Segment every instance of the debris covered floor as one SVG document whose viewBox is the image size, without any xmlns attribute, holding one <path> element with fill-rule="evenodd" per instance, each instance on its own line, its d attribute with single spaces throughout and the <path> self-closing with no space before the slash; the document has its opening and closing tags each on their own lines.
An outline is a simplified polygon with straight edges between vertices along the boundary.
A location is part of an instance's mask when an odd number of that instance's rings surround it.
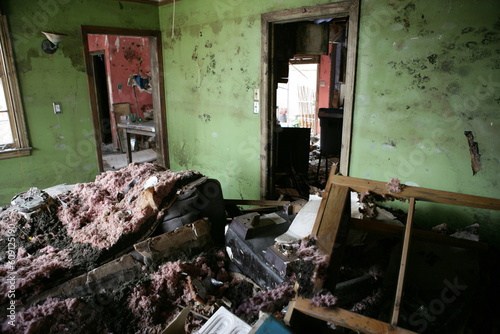
<svg viewBox="0 0 500 334">
<path fill-rule="evenodd" d="M 394 298 L 394 287 L 397 283 L 402 242 L 401 236 L 354 228 L 347 233 L 335 286 L 329 287 L 329 257 L 319 250 L 316 237 L 310 234 L 321 198 L 289 202 L 285 205 L 242 211 L 238 208 L 226 209 L 219 184 L 194 171 L 172 172 L 153 164 L 133 164 L 119 171 L 107 172 L 97 177 L 95 182 L 43 192 L 35 189 L 22 193 L 0 212 L 0 247 L 5 250 L 0 259 L 0 302 L 3 333 L 164 333 L 178 333 L 172 326 L 181 321 L 181 332 L 217 333 L 206 328 L 217 311 L 223 309 L 242 320 L 239 333 L 248 333 L 251 327 L 257 332 L 262 311 L 279 322 L 283 333 L 311 331 L 327 333 L 347 333 L 351 331 L 295 312 L 289 326 L 282 323 L 290 303 L 297 295 L 311 300 L 311 306 L 327 309 L 338 307 L 388 323 Z M 500 293 L 493 281 L 498 274 L 498 252 L 474 240 L 466 247 L 432 243 L 417 238 L 412 244 L 398 326 L 414 332 L 437 333 L 492 333 L 499 330 L 498 307 L 488 300 Z M 374 219 L 403 229 L 407 213 L 380 207 L 381 200 L 370 194 L 353 193 L 350 200 L 352 217 Z M 477 240 L 477 225 L 456 232 L 441 224 L 436 232 Z M 387 187 L 398 192 L 399 183 L 394 179 Z"/>
</svg>

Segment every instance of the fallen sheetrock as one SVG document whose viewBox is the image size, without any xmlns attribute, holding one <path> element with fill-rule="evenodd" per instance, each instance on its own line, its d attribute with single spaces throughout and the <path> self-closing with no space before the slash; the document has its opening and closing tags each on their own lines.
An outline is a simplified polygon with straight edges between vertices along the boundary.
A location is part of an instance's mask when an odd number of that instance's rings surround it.
<svg viewBox="0 0 500 334">
<path fill-rule="evenodd" d="M 143 274 L 143 264 L 135 259 L 132 255 L 128 254 L 101 266 L 85 274 L 64 283 L 52 289 L 43 292 L 28 300 L 28 305 L 49 297 L 75 298 L 97 293 L 102 289 L 111 289 L 126 282 L 137 279 Z M 194 254 L 194 251 L 201 251 L 208 248 L 211 243 L 210 235 L 209 222 L 205 220 L 200 220 L 194 223 L 165 234 L 149 239 L 134 246 L 143 257 L 146 264 L 156 262 L 181 253 L 190 254 Z"/>
<path fill-rule="evenodd" d="M 205 248 L 211 242 L 210 233 L 210 223 L 204 218 L 193 223 L 164 234 L 146 240 L 134 245 L 134 249 L 144 258 L 144 264 L 151 264 L 158 260 L 167 258 L 180 252 L 192 253 L 193 250 Z"/>
<path fill-rule="evenodd" d="M 310 235 L 312 231 L 314 224 L 321 202 L 321 197 L 314 195 L 310 195 L 309 200 L 298 213 L 294 219 L 288 230 L 283 234 L 279 236 L 275 239 L 275 244 L 288 244 L 300 242 L 304 238 Z"/>
</svg>

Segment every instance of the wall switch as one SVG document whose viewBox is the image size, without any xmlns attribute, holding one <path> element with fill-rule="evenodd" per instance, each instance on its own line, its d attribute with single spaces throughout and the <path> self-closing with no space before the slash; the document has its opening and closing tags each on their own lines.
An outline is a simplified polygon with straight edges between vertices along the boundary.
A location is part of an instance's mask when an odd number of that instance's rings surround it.
<svg viewBox="0 0 500 334">
<path fill-rule="evenodd" d="M 259 101 L 259 89 L 257 88 L 255 89 L 254 90 L 254 101 Z"/>
<path fill-rule="evenodd" d="M 255 101 L 254 102 L 254 114 L 258 114 L 259 112 L 259 102 Z"/>
<path fill-rule="evenodd" d="M 60 114 L 62 113 L 61 104 L 62 103 L 58 103 L 54 102 L 53 105 L 54 113 L 56 114 Z"/>
</svg>

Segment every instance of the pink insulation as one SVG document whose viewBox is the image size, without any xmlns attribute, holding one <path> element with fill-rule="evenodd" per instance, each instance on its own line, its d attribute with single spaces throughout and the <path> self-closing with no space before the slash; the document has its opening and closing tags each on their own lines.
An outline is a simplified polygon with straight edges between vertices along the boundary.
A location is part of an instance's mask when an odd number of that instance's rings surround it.
<svg viewBox="0 0 500 334">
<path fill-rule="evenodd" d="M 190 290 L 188 282 L 190 278 L 195 279 L 201 282 L 207 277 L 213 277 L 218 275 L 224 269 L 218 266 L 225 257 L 224 253 L 218 252 L 211 260 L 203 256 L 197 257 L 193 262 L 183 262 L 179 261 L 171 262 L 167 262 L 159 267 L 157 271 L 149 275 L 150 282 L 140 286 L 136 286 L 128 299 L 128 307 L 138 320 L 140 328 L 150 328 L 154 327 L 159 323 L 165 323 L 167 318 L 172 316 L 172 310 L 176 310 L 178 305 L 188 305 L 193 302 L 193 295 Z M 229 284 L 228 280 L 222 283 Z"/>
<path fill-rule="evenodd" d="M 42 291 L 43 287 L 43 279 L 48 279 L 56 270 L 64 268 L 70 268 L 72 264 L 68 250 L 59 251 L 50 246 L 47 246 L 39 251 L 37 256 L 33 256 L 27 253 L 24 248 L 17 249 L 17 256 L 13 263 L 7 263 L 0 266 L 0 277 L 15 277 L 15 289 L 16 293 L 23 292 L 30 288 L 34 287 L 36 293 Z M 7 278 L 0 283 L 0 303 L 5 302 L 11 288 L 11 284 Z"/>
<path fill-rule="evenodd" d="M 295 244 L 294 246 L 297 250 L 296 255 L 306 262 L 311 262 L 316 264 L 320 268 L 326 268 L 328 265 L 328 256 L 320 251 L 316 244 L 317 237 L 313 236 L 309 236 L 309 237 L 302 239 L 300 244 Z"/>
<path fill-rule="evenodd" d="M 22 333 L 26 334 L 41 333 L 107 333 L 107 331 L 94 320 L 96 316 L 95 311 L 89 309 L 83 304 L 75 299 L 67 299 L 61 300 L 53 298 L 49 298 L 41 305 L 36 305 L 23 310 L 18 310 L 15 316 L 15 320 L 4 321 L 1 328 L 3 333 L 15 334 Z"/>
<path fill-rule="evenodd" d="M 311 300 L 311 303 L 313 306 L 327 308 L 335 306 L 337 302 L 337 297 L 333 296 L 331 292 L 328 292 L 324 294 L 317 293 Z"/>
<path fill-rule="evenodd" d="M 400 182 L 398 178 L 391 178 L 390 182 L 387 183 L 386 186 L 389 193 L 401 193 L 403 189 L 404 185 L 402 184 L 400 184 Z"/>
<path fill-rule="evenodd" d="M 19 226 L 19 222 L 22 220 L 25 221 L 25 219 L 18 211 L 9 209 L 7 210 L 0 211 L 0 235 L 4 235 L 7 234 L 11 235 L 15 235 Z"/>
<path fill-rule="evenodd" d="M 246 302 L 240 305 L 236 311 L 237 314 L 255 314 L 260 311 L 269 312 L 274 312 L 278 308 L 288 303 L 295 296 L 295 292 L 293 286 L 288 283 L 284 282 L 276 287 L 275 289 L 260 292 L 251 298 Z"/>
<path fill-rule="evenodd" d="M 137 232 L 143 223 L 150 217 L 158 213 L 157 208 L 165 197 L 169 195 L 176 182 L 185 175 L 192 173 L 192 171 L 172 172 L 157 165 L 148 163 L 144 164 L 132 163 L 125 168 L 115 171 L 109 171 L 97 176 L 95 182 L 76 185 L 70 193 L 61 197 L 62 202 L 67 204 L 59 206 L 57 216 L 66 228 L 74 242 L 86 243 L 100 249 L 109 248 L 116 243 L 121 236 L 132 233 Z M 156 178 L 157 182 L 154 184 L 153 205 L 144 205 L 138 200 L 143 192 L 145 183 L 151 178 Z"/>
</svg>

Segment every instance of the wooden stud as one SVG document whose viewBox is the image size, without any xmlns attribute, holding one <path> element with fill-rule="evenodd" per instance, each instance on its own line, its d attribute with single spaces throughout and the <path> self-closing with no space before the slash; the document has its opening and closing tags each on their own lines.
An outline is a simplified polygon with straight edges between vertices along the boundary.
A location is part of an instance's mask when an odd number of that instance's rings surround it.
<svg viewBox="0 0 500 334">
<path fill-rule="evenodd" d="M 403 291 L 405 274 L 407 266 L 409 247 L 413 222 L 413 218 L 415 207 L 415 198 L 411 197 L 410 200 L 406 225 L 405 230 L 401 260 L 397 286 L 393 311 L 391 322 L 392 325 L 397 325 L 398 319 L 399 317 L 400 305 Z"/>
<path fill-rule="evenodd" d="M 305 299 L 298 297 L 293 301 L 291 302 L 284 321 L 289 323 L 294 311 L 298 311 L 306 315 L 362 333 L 375 334 L 385 333 L 390 334 L 416 334 L 415 332 L 408 330 L 374 319 L 337 307 L 333 308 L 325 308 L 312 306 L 310 299 Z"/>
<path fill-rule="evenodd" d="M 331 257 L 340 225 L 343 218 L 344 209 L 348 201 L 350 192 L 348 188 L 344 186 L 337 186 L 335 183 L 332 187 L 326 202 L 324 212 L 317 230 L 316 236 L 318 237 L 318 245 L 321 251 Z"/>
</svg>

